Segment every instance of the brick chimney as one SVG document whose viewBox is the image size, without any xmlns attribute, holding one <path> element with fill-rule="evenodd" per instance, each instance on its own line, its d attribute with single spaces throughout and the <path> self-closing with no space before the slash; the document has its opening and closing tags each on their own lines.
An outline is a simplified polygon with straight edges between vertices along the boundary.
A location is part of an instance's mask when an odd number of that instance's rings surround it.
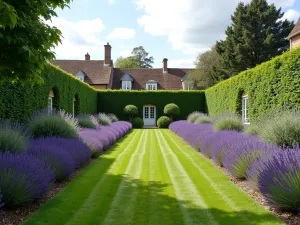
<svg viewBox="0 0 300 225">
<path fill-rule="evenodd" d="M 104 65 L 107 66 L 111 66 L 111 48 L 112 48 L 108 42 L 107 45 L 104 45 Z"/>
<path fill-rule="evenodd" d="M 85 56 L 85 60 L 88 61 L 90 60 L 90 56 L 88 52 Z"/>
<path fill-rule="evenodd" d="M 163 73 L 167 73 L 168 71 L 168 60 L 169 59 L 165 58 L 163 60 Z"/>
</svg>

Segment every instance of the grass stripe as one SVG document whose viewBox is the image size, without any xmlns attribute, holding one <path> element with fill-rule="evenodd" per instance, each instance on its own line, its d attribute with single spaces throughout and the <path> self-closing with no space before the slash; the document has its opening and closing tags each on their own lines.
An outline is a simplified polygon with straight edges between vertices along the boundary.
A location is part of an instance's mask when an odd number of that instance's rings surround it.
<svg viewBox="0 0 300 225">
<path fill-rule="evenodd" d="M 164 158 L 165 163 L 168 171 L 170 175 L 171 181 L 174 187 L 176 195 L 178 200 L 185 201 L 181 205 L 182 212 L 185 220 L 185 223 L 189 225 L 196 224 L 206 223 L 207 224 L 218 224 L 213 217 L 210 212 L 206 203 L 203 199 L 199 194 L 194 184 L 185 170 L 180 163 L 175 155 L 172 151 L 169 146 L 163 138 L 161 131 L 155 131 L 159 143 L 161 152 Z M 192 209 L 197 209 L 200 208 L 204 209 L 202 214 L 197 213 L 197 211 Z M 164 145 L 164 149 L 161 148 Z"/>
<path fill-rule="evenodd" d="M 98 207 L 100 202 L 96 201 L 98 195 L 102 196 L 101 194 L 103 191 L 103 183 L 107 182 L 108 184 L 110 180 L 115 179 L 110 177 L 110 175 L 114 173 L 113 171 L 120 170 L 121 166 L 125 166 L 126 164 L 126 159 L 125 155 L 130 154 L 135 150 L 131 147 L 135 145 L 138 140 L 140 144 L 140 141 L 143 137 L 144 133 L 139 131 L 135 131 L 135 135 L 129 139 L 134 139 L 134 141 L 131 141 L 126 147 L 117 157 L 112 165 L 107 172 L 108 173 L 103 174 L 103 175 L 94 186 L 93 190 L 91 191 L 89 196 L 86 199 L 84 203 L 80 206 L 80 210 L 77 211 L 75 215 L 71 217 L 69 221 L 66 224 L 68 225 L 77 224 L 78 220 L 82 220 L 87 217 L 87 213 L 88 211 L 90 215 L 91 214 L 91 210 L 92 208 L 94 212 Z M 122 149 L 121 147 L 120 145 L 120 149 Z M 84 216 L 84 218 L 80 217 Z"/>
<path fill-rule="evenodd" d="M 103 223 L 103 224 L 108 225 L 127 224 L 131 224 L 131 218 L 133 213 L 134 203 L 137 196 L 137 191 L 130 190 L 131 186 L 128 182 L 127 178 L 139 179 L 141 175 L 143 160 L 146 151 L 146 147 L 148 134 L 148 130 L 143 132 L 143 135 L 139 142 L 138 146 L 135 148 L 135 152 L 131 157 L 128 166 L 124 175 L 128 176 L 124 176 L 115 196 L 111 206 L 108 214 Z M 126 205 L 126 207 L 123 206 Z"/>
</svg>

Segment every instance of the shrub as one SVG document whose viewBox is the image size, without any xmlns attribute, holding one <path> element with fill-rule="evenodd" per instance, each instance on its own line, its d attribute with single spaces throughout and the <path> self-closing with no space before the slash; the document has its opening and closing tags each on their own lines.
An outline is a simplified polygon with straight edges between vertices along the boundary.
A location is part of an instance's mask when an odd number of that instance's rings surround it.
<svg viewBox="0 0 300 225">
<path fill-rule="evenodd" d="M 254 139 L 256 137 L 248 136 L 247 138 L 247 136 L 242 133 L 235 131 L 222 131 L 220 135 L 218 140 L 214 142 L 213 146 L 211 149 L 211 156 L 215 163 L 219 165 L 219 166 L 223 166 L 223 160 L 226 155 L 231 151 L 233 147 L 241 142 L 246 141 L 248 139 L 252 138 Z"/>
<path fill-rule="evenodd" d="M 133 128 L 143 128 L 144 124 L 144 123 L 143 119 L 139 117 L 134 117 L 136 118 L 133 118 L 132 122 L 131 120 Z"/>
<path fill-rule="evenodd" d="M 171 122 L 171 119 L 170 118 L 166 116 L 164 116 L 160 117 L 157 121 L 157 126 L 160 128 L 168 128 Z"/>
<path fill-rule="evenodd" d="M 164 107 L 164 114 L 168 115 L 171 119 L 171 120 L 175 120 L 173 119 L 177 118 L 175 117 L 180 115 L 180 109 L 176 104 L 172 103 L 168 104 Z"/>
<path fill-rule="evenodd" d="M 195 111 L 197 112 L 192 112 L 192 113 L 188 115 L 187 120 L 188 122 L 193 124 L 196 120 L 198 118 L 203 115 L 201 112 L 199 112 Z"/>
<path fill-rule="evenodd" d="M 259 126 L 255 125 L 250 124 L 252 125 L 248 126 L 244 129 L 246 134 L 257 136 L 259 133 Z"/>
<path fill-rule="evenodd" d="M 98 121 L 100 125 L 107 126 L 111 125 L 112 122 L 108 115 L 107 115 L 103 113 L 99 113 L 98 117 Z"/>
<path fill-rule="evenodd" d="M 237 116 L 233 115 L 228 115 L 230 116 L 223 116 L 216 121 L 214 125 L 214 129 L 217 130 L 229 130 L 242 131 L 244 127 L 241 119 Z"/>
<path fill-rule="evenodd" d="M 6 151 L 15 153 L 20 152 L 24 152 L 27 150 L 29 143 L 29 138 L 26 131 L 25 131 L 23 127 L 17 124 L 15 124 L 3 123 L 0 128 L 0 152 L 6 152 Z"/>
<path fill-rule="evenodd" d="M 51 138 L 46 138 L 44 139 L 38 139 L 32 140 L 30 148 L 28 150 L 28 154 L 34 155 L 35 156 L 50 165 L 50 166 L 55 172 L 55 178 L 60 181 L 68 179 L 72 174 L 75 170 L 75 165 L 73 159 L 69 153 L 65 151 L 65 149 L 59 146 L 53 146 L 53 142 L 52 144 L 53 139 Z"/>
<path fill-rule="evenodd" d="M 83 128 L 85 128 L 96 129 L 97 128 L 97 124 L 95 124 L 95 122 L 88 116 L 80 116 L 78 119 L 79 126 Z"/>
<path fill-rule="evenodd" d="M 204 139 L 200 145 L 200 151 L 205 155 L 210 158 L 212 157 L 211 153 L 212 149 L 220 140 L 223 136 L 224 134 L 221 132 L 215 132 L 211 133 Z"/>
<path fill-rule="evenodd" d="M 58 115 L 62 118 L 78 133 L 79 131 L 78 119 L 74 117 L 73 116 L 73 115 L 68 113 L 63 110 L 59 110 L 58 113 Z"/>
<path fill-rule="evenodd" d="M 262 139 L 270 143 L 273 143 L 283 147 L 291 147 L 296 145 L 300 145 L 300 117 L 297 116 L 287 112 L 285 112 L 276 115 L 272 118 L 265 122 L 263 126 L 261 127 L 260 136 Z"/>
<path fill-rule="evenodd" d="M 64 120 L 64 119 L 57 115 L 50 115 L 52 116 L 44 115 L 40 115 L 34 119 L 30 122 L 29 127 L 30 132 L 34 138 L 46 137 L 57 136 L 55 137 L 73 138 L 78 136 L 77 130 Z"/>
<path fill-rule="evenodd" d="M 126 116 L 130 116 L 129 117 L 130 122 L 134 117 L 138 115 L 138 108 L 134 105 L 128 105 L 124 108 L 123 112 Z"/>
<path fill-rule="evenodd" d="M 203 113 L 203 115 L 197 118 L 194 122 L 194 124 L 211 124 L 213 122 L 211 118 L 207 115 L 204 115 Z"/>
<path fill-rule="evenodd" d="M 31 155 L 23 153 L 24 154 L 14 154 L 9 152 L 0 154 L 0 188 L 2 192 L 3 197 L 2 199 L 5 203 L 6 207 L 19 206 L 31 201 L 37 199 L 41 197 L 48 192 L 49 186 L 55 179 L 54 171 L 50 167 L 50 166 L 41 160 Z"/>
<path fill-rule="evenodd" d="M 223 160 L 223 164 L 226 169 L 235 177 L 239 179 L 243 179 L 247 177 L 246 176 L 247 171 L 256 160 L 273 151 L 278 148 L 276 147 L 278 146 L 273 146 L 262 142 L 258 139 L 250 138 L 245 138 L 245 140 L 238 144 L 232 146 L 231 151 L 228 152 L 225 156 Z"/>
<path fill-rule="evenodd" d="M 111 113 L 107 115 L 109 116 L 108 117 L 111 119 L 112 123 L 119 121 L 119 120 L 117 116 Z"/>
<path fill-rule="evenodd" d="M 300 188 L 299 190 L 300 182 L 300 152 L 298 147 L 296 150 L 292 150 L 279 152 L 273 155 L 265 164 L 265 166 L 258 176 L 258 183 L 259 189 L 268 201 L 268 202 L 282 210 L 297 212 L 300 212 Z"/>
</svg>

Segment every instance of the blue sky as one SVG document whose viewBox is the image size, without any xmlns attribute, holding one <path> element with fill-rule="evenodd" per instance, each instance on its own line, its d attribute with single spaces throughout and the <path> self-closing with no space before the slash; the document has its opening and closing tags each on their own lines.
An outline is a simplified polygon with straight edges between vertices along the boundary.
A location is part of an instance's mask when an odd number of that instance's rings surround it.
<svg viewBox="0 0 300 225">
<path fill-rule="evenodd" d="M 199 53 L 209 49 L 216 41 L 225 37 L 224 32 L 227 26 L 230 25 L 230 16 L 233 12 L 239 0 L 73 0 L 69 9 L 57 10 L 58 18 L 53 19 L 52 24 L 56 26 L 62 30 L 64 38 L 62 44 L 55 49 L 58 59 L 83 59 L 86 52 L 90 53 L 92 59 L 103 59 L 104 52 L 103 45 L 108 42 L 112 45 L 112 57 L 114 61 L 120 56 L 128 56 L 134 47 L 142 45 L 150 55 L 154 56 L 154 67 L 161 67 L 163 58 L 169 58 L 169 67 L 193 67 L 195 59 Z M 286 13 L 285 17 L 291 20 L 297 20 L 300 16 L 300 0 L 269 0 L 270 3 L 274 3 L 277 7 L 282 7 Z M 247 3 L 251 0 L 243 0 Z"/>
</svg>

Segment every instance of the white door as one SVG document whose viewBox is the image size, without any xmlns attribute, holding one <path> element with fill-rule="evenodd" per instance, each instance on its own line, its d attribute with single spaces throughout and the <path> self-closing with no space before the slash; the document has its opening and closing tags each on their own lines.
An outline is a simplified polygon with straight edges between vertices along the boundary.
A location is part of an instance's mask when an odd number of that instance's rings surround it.
<svg viewBox="0 0 300 225">
<path fill-rule="evenodd" d="M 156 107 L 154 106 L 144 106 L 143 113 L 144 126 L 156 126 Z"/>
</svg>

